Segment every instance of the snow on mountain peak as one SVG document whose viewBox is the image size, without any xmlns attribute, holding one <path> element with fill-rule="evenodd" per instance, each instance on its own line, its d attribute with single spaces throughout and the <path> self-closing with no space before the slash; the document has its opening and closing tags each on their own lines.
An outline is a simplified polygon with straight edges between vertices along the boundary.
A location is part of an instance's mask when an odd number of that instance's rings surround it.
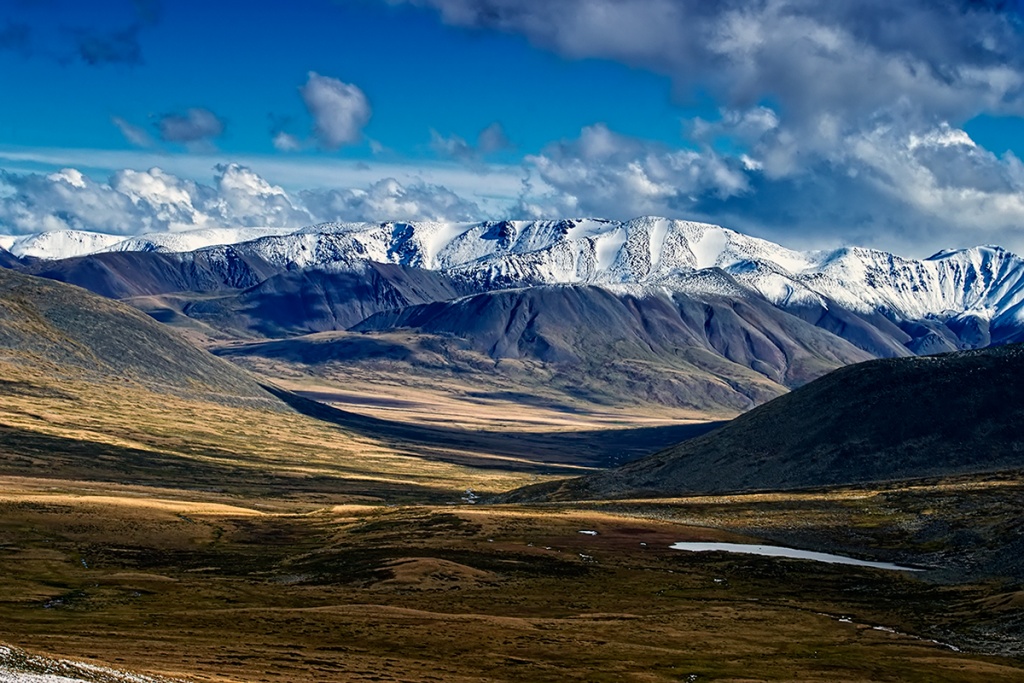
<svg viewBox="0 0 1024 683">
<path fill-rule="evenodd" d="M 910 319 L 975 315 L 997 323 L 1002 317 L 1024 320 L 1024 260 L 996 245 L 944 251 L 922 260 L 908 259 L 887 252 L 857 247 L 801 252 L 715 225 L 645 215 L 625 222 L 588 218 L 539 221 L 328 223 L 298 229 L 258 228 L 210 228 L 177 233 L 158 233 L 126 239 L 94 233 L 63 231 L 14 239 L 10 249 L 14 254 L 54 258 L 105 250 L 164 251 L 223 250 L 229 245 L 283 267 L 335 269 L 352 267 L 368 260 L 436 270 L 489 287 L 584 283 L 634 291 L 670 290 L 691 293 L 735 295 L 737 291 L 759 295 L 782 307 L 838 305 L 861 313 L 881 312 L 892 317 Z"/>
<path fill-rule="evenodd" d="M 16 256 L 47 259 L 60 258 L 67 258 L 86 255 L 100 251 L 124 239 L 120 236 L 86 231 L 70 230 L 55 230 L 18 237 L 13 240 L 8 250 Z"/>
</svg>

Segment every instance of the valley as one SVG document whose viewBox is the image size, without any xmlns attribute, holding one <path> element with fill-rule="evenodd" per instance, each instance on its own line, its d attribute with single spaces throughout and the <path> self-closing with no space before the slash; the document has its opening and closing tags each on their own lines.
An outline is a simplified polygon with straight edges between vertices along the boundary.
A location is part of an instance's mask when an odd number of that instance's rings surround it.
<svg viewBox="0 0 1024 683">
<path fill-rule="evenodd" d="M 1012 681 L 1024 675 L 1020 556 L 1024 475 L 1019 425 L 1020 346 L 991 345 L 993 325 L 1008 331 L 1013 307 L 971 343 L 964 318 L 915 321 L 826 304 L 826 313 L 780 304 L 757 289 L 726 290 L 728 247 L 762 258 L 767 247 L 703 227 L 720 253 L 698 238 L 687 278 L 711 278 L 713 289 L 615 289 L 597 275 L 584 283 L 486 284 L 456 267 L 431 271 L 421 259 L 470 247 L 427 240 L 392 263 L 361 261 L 304 269 L 281 260 L 288 233 L 192 253 L 113 251 L 56 261 L 15 259 L 0 275 L 0 645 L 0 675 L 65 672 L 75 680 L 110 683 L 142 675 L 178 681 L 564 681 L 837 680 Z M 914 572 L 721 552 L 684 552 L 671 546 L 684 542 L 769 545 L 915 568 Z M 306 246 L 373 234 L 376 226 L 302 232 Z M 574 250 L 610 239 L 586 222 L 565 229 Z M 919 358 L 925 336 L 977 350 Z M 681 239 L 698 228 L 682 223 L 663 232 Z M 996 285 L 1008 303 L 1011 267 Z M 90 673 L 89 663 L 129 673 Z M 473 228 L 440 230 L 453 241 Z M 85 663 L 51 666 L 45 656 Z"/>
<path fill-rule="evenodd" d="M 674 552 L 668 546 L 682 540 L 744 542 L 765 534 L 850 547 L 872 543 L 893 560 L 915 555 L 902 524 L 905 518 L 966 483 L 937 484 L 929 489 L 856 490 L 814 495 L 741 496 L 654 502 L 630 501 L 636 511 L 590 506 L 513 507 L 331 505 L 154 489 L 6 478 L 1 498 L 6 590 L 0 604 L 0 639 L 17 647 L 164 676 L 213 681 L 434 680 L 701 680 L 1018 680 L 1024 668 L 1019 649 L 1019 593 L 989 583 L 936 581 L 899 572 L 749 556 Z M 989 503 L 1020 495 L 1020 480 L 970 483 Z M 971 518 L 939 502 L 930 519 L 969 526 Z M 933 545 L 929 562 L 942 558 L 940 573 L 956 562 L 956 553 Z"/>
<path fill-rule="evenodd" d="M 0 548 L 0 683 L 1024 683 L 1024 0 L 246 0 L 0 0 Z"/>
</svg>

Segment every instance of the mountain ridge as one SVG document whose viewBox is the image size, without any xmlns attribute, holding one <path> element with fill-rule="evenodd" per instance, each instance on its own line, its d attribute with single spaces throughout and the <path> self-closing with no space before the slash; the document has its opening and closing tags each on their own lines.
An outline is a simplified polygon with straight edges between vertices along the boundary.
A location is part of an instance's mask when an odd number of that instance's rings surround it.
<svg viewBox="0 0 1024 683">
<path fill-rule="evenodd" d="M 717 267 L 730 275 L 737 286 L 759 293 L 779 308 L 838 305 L 861 314 L 880 312 L 900 320 L 975 318 L 994 330 L 1024 325 L 1024 259 L 1000 247 L 986 246 L 942 251 L 923 259 L 912 259 L 876 249 L 846 247 L 830 250 L 798 251 L 716 225 L 648 216 L 620 222 L 601 219 L 569 219 L 545 221 L 327 223 L 290 230 L 265 228 L 211 229 L 110 240 L 96 238 L 97 233 L 81 233 L 100 245 L 92 251 L 170 251 L 192 247 L 188 253 L 222 254 L 231 251 L 260 258 L 282 269 L 343 269 L 363 260 L 435 270 L 487 289 L 546 284 L 590 284 L 615 288 L 681 291 L 711 294 L 723 293 L 713 281 L 695 280 L 691 275 Z M 34 252 L 26 246 L 33 241 L 20 238 L 9 250 L 16 256 L 45 256 L 44 233 L 35 237 Z M 59 250 L 60 242 L 74 241 L 69 231 L 53 235 L 53 256 L 68 256 Z M 74 255 L 85 255 L 77 241 Z"/>
</svg>

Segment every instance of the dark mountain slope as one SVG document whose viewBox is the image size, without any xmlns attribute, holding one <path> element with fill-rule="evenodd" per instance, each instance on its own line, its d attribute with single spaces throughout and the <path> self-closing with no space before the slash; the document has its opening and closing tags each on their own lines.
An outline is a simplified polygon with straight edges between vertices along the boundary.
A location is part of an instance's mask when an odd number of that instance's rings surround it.
<svg viewBox="0 0 1024 683">
<path fill-rule="evenodd" d="M 209 292 L 250 287 L 279 272 L 280 268 L 271 265 L 259 257 L 226 248 L 218 251 L 201 250 L 182 254 L 157 252 L 110 252 L 54 261 L 35 261 L 25 266 L 23 270 L 30 274 L 79 286 L 106 297 L 115 299 L 175 292 Z"/>
<path fill-rule="evenodd" d="M 166 389 L 218 399 L 260 401 L 268 404 L 275 403 L 244 371 L 186 342 L 178 334 L 131 307 L 90 293 L 79 288 L 7 270 L 0 270 L 0 361 L 51 376 L 74 376 L 99 382 L 126 381 L 138 382 L 152 389 Z"/>
<path fill-rule="evenodd" d="M 23 265 L 22 261 L 7 250 L 0 247 L 0 268 L 17 268 Z"/>
<path fill-rule="evenodd" d="M 377 312 L 458 297 L 466 292 L 444 275 L 433 271 L 390 264 L 369 263 L 346 271 L 298 270 L 277 274 L 238 294 L 211 300 L 196 301 L 183 309 L 184 314 L 218 329 L 233 330 L 241 334 L 271 337 L 289 336 L 331 330 L 345 330 Z"/>
<path fill-rule="evenodd" d="M 1024 468 L 1024 357 L 1024 347 L 1016 345 L 930 357 L 879 360 L 843 368 L 739 417 L 718 430 L 613 471 L 543 487 L 519 490 L 509 497 L 516 500 L 608 498 L 831 486 Z"/>
<path fill-rule="evenodd" d="M 432 334 L 445 334 L 462 338 L 493 358 L 533 358 L 544 362 L 571 364 L 626 358 L 656 362 L 678 358 L 709 371 L 724 360 L 751 370 L 782 386 L 799 385 L 838 366 L 867 359 L 872 356 L 852 345 L 770 305 L 756 297 L 706 297 L 701 301 L 684 295 L 635 297 L 592 286 L 555 286 L 493 292 L 378 314 L 354 327 L 358 331 L 410 328 Z"/>
</svg>

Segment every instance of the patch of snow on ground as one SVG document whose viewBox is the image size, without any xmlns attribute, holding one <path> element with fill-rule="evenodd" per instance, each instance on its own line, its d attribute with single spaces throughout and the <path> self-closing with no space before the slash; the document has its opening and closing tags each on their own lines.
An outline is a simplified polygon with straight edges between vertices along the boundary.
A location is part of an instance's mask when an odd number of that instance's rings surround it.
<svg viewBox="0 0 1024 683">
<path fill-rule="evenodd" d="M 922 571 L 921 569 L 903 566 L 885 562 L 875 562 L 826 553 L 816 552 L 777 546 L 749 544 L 685 542 L 679 542 L 669 546 L 673 549 L 694 552 L 715 552 L 715 551 L 766 556 L 793 559 L 802 559 L 833 564 L 838 564 L 903 571 Z"/>
<path fill-rule="evenodd" d="M 31 654 L 11 647 L 0 645 L 0 683 L 185 683 L 176 679 L 149 676 L 116 670 L 105 667 L 63 659 L 54 659 Z"/>
<path fill-rule="evenodd" d="M 157 249 L 173 252 L 189 252 L 213 246 L 237 244 L 258 239 L 263 237 L 288 235 L 295 232 L 300 228 L 241 227 L 243 228 L 207 228 L 178 232 L 160 232 L 144 234 L 124 240 L 106 248 L 102 251 L 145 251 Z"/>
<path fill-rule="evenodd" d="M 11 245 L 9 251 L 19 257 L 24 256 L 46 259 L 60 259 L 86 255 L 99 251 L 124 239 L 122 236 L 76 230 L 56 230 L 18 237 Z"/>
<path fill-rule="evenodd" d="M 656 219 L 651 223 L 649 238 L 650 260 L 650 269 L 652 273 L 660 263 L 664 243 L 669 231 L 670 223 L 668 219 Z"/>
</svg>

